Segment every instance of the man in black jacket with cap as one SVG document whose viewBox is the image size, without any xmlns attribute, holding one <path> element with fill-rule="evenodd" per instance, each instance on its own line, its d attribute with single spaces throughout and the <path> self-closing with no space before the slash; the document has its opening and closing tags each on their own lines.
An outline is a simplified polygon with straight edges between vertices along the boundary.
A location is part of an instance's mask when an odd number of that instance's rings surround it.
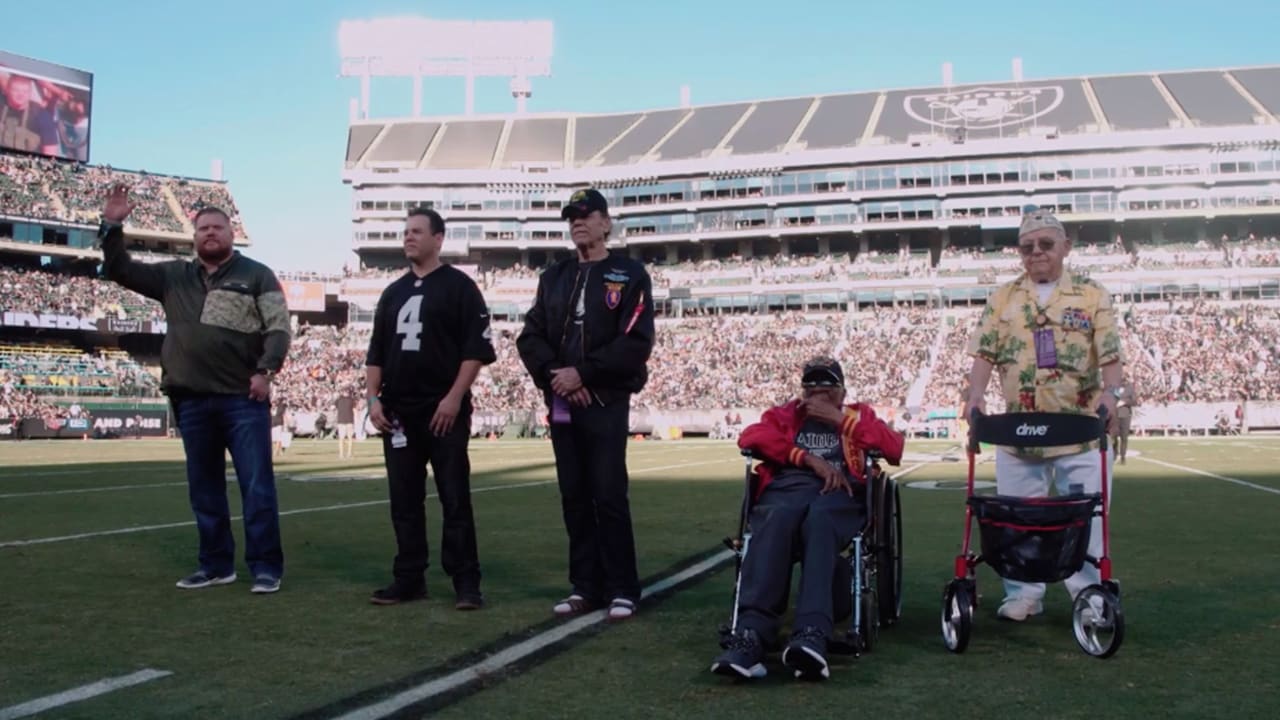
<svg viewBox="0 0 1280 720">
<path fill-rule="evenodd" d="M 541 275 L 536 297 L 517 342 L 520 357 L 547 401 L 564 518 L 569 539 L 571 594 L 555 606 L 554 613 L 563 617 L 583 613 L 608 602 L 610 620 L 623 620 L 633 616 L 640 593 L 634 537 L 629 506 L 626 455 L 631 395 L 644 388 L 655 335 L 651 281 L 641 262 L 610 252 L 605 245 L 612 226 L 606 199 L 594 188 L 576 191 L 561 213 L 568 222 L 577 254 L 546 269 Z"/>
</svg>

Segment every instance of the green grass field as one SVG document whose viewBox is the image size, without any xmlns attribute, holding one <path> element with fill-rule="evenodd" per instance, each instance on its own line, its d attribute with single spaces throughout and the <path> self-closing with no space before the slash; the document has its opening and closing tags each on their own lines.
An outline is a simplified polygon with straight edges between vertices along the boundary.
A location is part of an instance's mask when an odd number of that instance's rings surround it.
<svg viewBox="0 0 1280 720">
<path fill-rule="evenodd" d="M 98 681 L 152 668 L 172 675 L 41 712 L 38 718 L 334 718 L 474 663 L 517 641 L 563 624 L 550 617 L 550 606 L 567 591 L 566 548 L 549 444 L 474 442 L 473 485 L 488 608 L 475 614 L 454 612 L 450 584 L 437 565 L 430 568 L 430 600 L 391 608 L 369 605 L 368 593 L 388 580 L 393 547 L 379 445 L 364 443 L 353 461 L 337 461 L 335 444 L 301 441 L 277 465 L 287 570 L 280 594 L 252 596 L 242 562 L 238 584 L 199 591 L 178 591 L 173 582 L 195 569 L 195 532 L 187 505 L 180 444 L 171 441 L 33 442 L 0 445 L 0 710 Z M 1280 512 L 1280 439 L 1254 437 L 1222 440 L 1136 440 L 1137 457 L 1117 469 L 1112 554 L 1124 592 L 1127 633 L 1123 648 L 1110 660 L 1090 659 L 1074 644 L 1065 590 L 1051 587 L 1045 614 L 1022 625 L 996 621 L 999 582 L 985 567 L 978 578 L 982 600 L 969 650 L 958 656 L 944 651 L 937 626 L 942 591 L 962 536 L 964 464 L 928 461 L 902 479 L 906 566 L 904 619 L 882 633 L 875 651 L 859 659 L 833 657 L 833 678 L 825 684 L 797 683 L 775 662 L 768 678 L 752 685 L 737 684 L 706 671 L 718 649 L 716 629 L 729 615 L 733 575 L 731 563 L 644 605 L 634 621 L 591 629 L 468 688 L 411 708 L 400 717 L 488 718 L 531 717 L 685 718 L 694 717 L 963 717 L 1025 715 L 1056 718 L 1273 717 L 1280 690 L 1280 548 L 1275 533 Z M 689 441 L 631 443 L 632 501 L 642 577 L 648 582 L 711 555 L 735 528 L 743 467 L 732 444 Z M 428 500 L 433 563 L 439 547 L 439 508 Z M 948 445 L 913 441 L 907 450 L 936 458 Z M 1208 471 L 1259 487 L 1193 474 L 1184 468 Z M 910 487 L 923 481 L 943 481 L 943 490 Z M 978 478 L 992 480 L 992 467 L 984 464 Z"/>
</svg>

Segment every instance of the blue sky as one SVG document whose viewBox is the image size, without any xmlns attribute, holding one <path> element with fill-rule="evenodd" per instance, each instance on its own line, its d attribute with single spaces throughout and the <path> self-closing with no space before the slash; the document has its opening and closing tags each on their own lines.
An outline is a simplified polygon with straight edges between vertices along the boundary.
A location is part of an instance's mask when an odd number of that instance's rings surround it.
<svg viewBox="0 0 1280 720">
<path fill-rule="evenodd" d="M 1275 0 L 1203 1 L 1076 0 L 1062 3 L 996 0 L 968 3 L 921 0 L 916 2 L 661 0 L 633 3 L 510 0 L 425 2 L 309 0 L 225 0 L 221 4 L 150 0 L 66 0 L 54 4 L 4 0 L 1 49 L 87 70 L 95 74 L 92 161 L 124 168 L 209 177 L 212 158 L 220 158 L 255 244 L 249 253 L 279 269 L 337 270 L 350 256 L 350 192 L 340 181 L 350 97 L 358 95 L 358 81 L 338 78 L 337 31 L 339 21 L 411 14 L 441 19 L 548 20 L 555 22 L 553 77 L 535 79 L 529 111 L 610 111 L 677 105 L 680 85 L 690 84 L 694 103 L 938 84 L 943 61 L 953 62 L 956 83 L 1008 80 L 1013 56 L 1022 57 L 1026 78 L 1277 63 L 1280 3 Z M 376 116 L 404 116 L 411 111 L 411 84 L 407 79 L 374 81 L 371 111 Z M 424 113 L 457 113 L 464 107 L 461 79 L 424 82 Z M 514 109 L 505 78 L 477 82 L 476 112 L 504 112 Z"/>
</svg>

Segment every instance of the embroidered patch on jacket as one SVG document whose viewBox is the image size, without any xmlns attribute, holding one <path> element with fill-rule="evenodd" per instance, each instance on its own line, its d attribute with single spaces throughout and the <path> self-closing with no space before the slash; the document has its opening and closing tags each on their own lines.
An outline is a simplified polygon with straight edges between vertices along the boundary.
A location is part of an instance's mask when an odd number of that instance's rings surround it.
<svg viewBox="0 0 1280 720">
<path fill-rule="evenodd" d="M 606 306 L 610 309 L 615 309 L 620 305 L 622 298 L 622 292 L 624 284 L 615 282 L 605 282 L 605 295 L 604 297 Z"/>
<path fill-rule="evenodd" d="M 222 288 L 211 290 L 206 297 L 201 316 L 201 323 L 247 334 L 260 332 L 263 324 L 252 295 Z"/>
<path fill-rule="evenodd" d="M 604 275 L 604 279 L 611 281 L 625 283 L 630 280 L 629 276 L 622 270 L 614 268 Z"/>
</svg>

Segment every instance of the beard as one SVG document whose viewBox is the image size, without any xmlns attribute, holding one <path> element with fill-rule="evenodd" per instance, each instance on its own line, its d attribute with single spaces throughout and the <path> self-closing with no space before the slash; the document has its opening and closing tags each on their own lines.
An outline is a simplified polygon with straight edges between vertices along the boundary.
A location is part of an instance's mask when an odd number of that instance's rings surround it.
<svg viewBox="0 0 1280 720">
<path fill-rule="evenodd" d="M 232 247 L 228 246 L 224 248 L 211 249 L 206 249 L 204 244 L 197 245 L 197 255 L 202 261 L 213 264 L 220 264 L 228 259 L 231 255 L 233 251 Z"/>
</svg>

